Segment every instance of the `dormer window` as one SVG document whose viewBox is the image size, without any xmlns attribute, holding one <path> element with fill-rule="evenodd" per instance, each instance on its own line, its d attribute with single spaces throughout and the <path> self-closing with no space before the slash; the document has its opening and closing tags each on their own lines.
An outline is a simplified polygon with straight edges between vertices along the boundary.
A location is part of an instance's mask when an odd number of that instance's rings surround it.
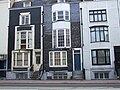
<svg viewBox="0 0 120 90">
<path fill-rule="evenodd" d="M 24 2 L 23 3 L 23 7 L 30 7 L 31 6 L 31 2 L 30 1 L 26 1 Z"/>
<path fill-rule="evenodd" d="M 60 21 L 69 21 L 70 19 L 70 12 L 68 11 L 56 11 L 54 12 L 53 13 L 53 17 L 52 15 L 53 19 L 53 22 Z"/>
<path fill-rule="evenodd" d="M 19 24 L 22 25 L 26 25 L 30 24 L 30 12 L 23 12 L 25 13 L 20 13 L 20 19 Z"/>
<path fill-rule="evenodd" d="M 64 0 L 57 0 L 58 3 L 62 3 L 66 1 Z"/>
</svg>

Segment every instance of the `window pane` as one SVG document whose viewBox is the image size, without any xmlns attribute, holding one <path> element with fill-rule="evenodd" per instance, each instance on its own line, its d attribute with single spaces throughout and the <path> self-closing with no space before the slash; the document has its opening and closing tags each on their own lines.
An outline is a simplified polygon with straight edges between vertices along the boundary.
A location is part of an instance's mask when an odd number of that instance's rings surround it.
<svg viewBox="0 0 120 90">
<path fill-rule="evenodd" d="M 93 64 L 97 64 L 97 58 L 95 57 L 91 58 L 93 59 Z"/>
<path fill-rule="evenodd" d="M 17 53 L 17 60 L 22 60 L 22 53 Z"/>
<path fill-rule="evenodd" d="M 106 14 L 104 14 L 102 15 L 103 21 L 106 21 Z"/>
<path fill-rule="evenodd" d="M 105 80 L 106 79 L 110 78 L 109 77 L 109 73 L 104 73 Z"/>
<path fill-rule="evenodd" d="M 24 53 L 24 65 L 27 66 L 28 64 L 28 53 Z"/>
<path fill-rule="evenodd" d="M 32 48 L 32 40 L 30 40 L 32 39 L 28 40 L 28 48 Z"/>
<path fill-rule="evenodd" d="M 66 29 L 66 46 L 70 46 L 70 36 L 69 29 Z"/>
<path fill-rule="evenodd" d="M 14 66 L 16 66 L 16 61 L 15 56 L 16 54 L 14 52 L 13 54 Z"/>
<path fill-rule="evenodd" d="M 96 31 L 96 41 L 100 41 L 100 38 L 99 31 Z"/>
<path fill-rule="evenodd" d="M 64 45 L 64 30 L 58 30 L 58 45 L 59 47 L 63 47 Z"/>
<path fill-rule="evenodd" d="M 28 48 L 32 48 L 32 32 L 28 32 Z"/>
<path fill-rule="evenodd" d="M 105 51 L 103 50 L 99 50 L 98 53 L 98 64 L 105 64 Z"/>
<path fill-rule="evenodd" d="M 56 52 L 54 53 L 55 57 L 55 65 L 61 65 L 61 63 L 60 52 Z"/>
<path fill-rule="evenodd" d="M 98 21 L 98 16 L 96 15 L 94 15 L 95 21 Z"/>
<path fill-rule="evenodd" d="M 28 39 L 32 39 L 32 32 L 28 32 Z"/>
<path fill-rule="evenodd" d="M 22 53 L 17 53 L 17 66 L 22 66 Z"/>
<path fill-rule="evenodd" d="M 26 39 L 26 32 L 21 32 L 21 39 Z"/>
<path fill-rule="evenodd" d="M 50 52 L 50 65 L 53 65 L 53 54 L 54 53 Z"/>
<path fill-rule="evenodd" d="M 92 51 L 92 60 L 93 64 L 97 64 L 96 52 L 97 51 Z"/>
<path fill-rule="evenodd" d="M 21 19 L 22 23 L 23 24 L 26 22 L 24 21 L 25 17 L 23 16 L 21 16 L 22 20 Z"/>
<path fill-rule="evenodd" d="M 66 65 L 66 52 L 62 52 L 62 65 Z"/>
<path fill-rule="evenodd" d="M 65 19 L 68 20 L 69 20 L 69 12 L 67 11 L 65 11 Z"/>
<path fill-rule="evenodd" d="M 104 38 L 104 31 L 100 31 L 101 41 L 102 41 L 106 40 Z"/>
<path fill-rule="evenodd" d="M 53 21 L 56 21 L 56 12 L 54 12 L 53 15 Z"/>
<path fill-rule="evenodd" d="M 58 20 L 63 20 L 63 11 L 58 11 Z"/>
<path fill-rule="evenodd" d="M 25 16 L 25 24 L 29 24 L 29 16 Z"/>
<path fill-rule="evenodd" d="M 95 79 L 99 79 L 99 77 L 98 73 L 94 73 L 94 75 Z"/>
<path fill-rule="evenodd" d="M 90 15 L 90 17 L 89 15 L 90 21 L 94 21 L 93 15 Z"/>
<path fill-rule="evenodd" d="M 106 63 L 109 64 L 110 64 L 110 54 L 109 50 L 106 50 Z"/>
<path fill-rule="evenodd" d="M 91 32 L 91 42 L 95 42 L 95 32 Z"/>
<path fill-rule="evenodd" d="M 104 31 L 105 37 L 105 41 L 109 41 L 108 31 Z"/>
<path fill-rule="evenodd" d="M 92 57 L 96 57 L 96 51 L 92 51 Z"/>
<path fill-rule="evenodd" d="M 100 79 L 103 79 L 103 73 L 100 73 Z"/>
<path fill-rule="evenodd" d="M 56 30 L 53 30 L 53 45 L 54 43 L 53 47 L 55 48 L 57 44 L 56 35 Z"/>
<path fill-rule="evenodd" d="M 19 49 L 19 39 L 20 41 L 19 36 L 19 32 L 17 32 L 17 42 L 16 46 L 17 44 L 16 48 Z"/>
<path fill-rule="evenodd" d="M 26 32 L 21 32 L 21 49 L 25 49 L 26 47 Z"/>
<path fill-rule="evenodd" d="M 101 14 L 98 14 L 98 21 L 102 21 Z"/>
</svg>

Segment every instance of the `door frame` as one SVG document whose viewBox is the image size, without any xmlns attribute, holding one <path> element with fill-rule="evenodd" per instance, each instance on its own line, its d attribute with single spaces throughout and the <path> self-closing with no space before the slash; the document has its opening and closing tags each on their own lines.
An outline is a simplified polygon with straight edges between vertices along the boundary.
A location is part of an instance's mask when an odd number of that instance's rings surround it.
<svg viewBox="0 0 120 90">
<path fill-rule="evenodd" d="M 81 68 L 82 71 L 82 60 L 83 62 L 82 57 L 82 52 L 81 48 L 75 48 L 72 50 L 73 58 L 73 71 L 75 71 L 74 60 L 75 62 L 74 57 L 74 52 L 75 50 L 79 50 L 80 52 L 80 56 Z"/>
</svg>

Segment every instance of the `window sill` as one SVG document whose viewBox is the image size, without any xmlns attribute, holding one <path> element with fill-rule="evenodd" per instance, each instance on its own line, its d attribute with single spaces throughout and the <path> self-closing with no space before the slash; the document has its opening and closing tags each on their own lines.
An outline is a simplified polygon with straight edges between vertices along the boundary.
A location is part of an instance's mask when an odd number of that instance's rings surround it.
<svg viewBox="0 0 120 90">
<path fill-rule="evenodd" d="M 50 66 L 49 64 L 49 67 L 55 67 L 53 68 L 62 67 L 67 67 L 67 65 L 63 66 Z"/>
<path fill-rule="evenodd" d="M 90 23 L 96 23 L 99 22 L 97 23 L 102 22 L 107 22 L 107 20 L 103 21 L 90 21 Z"/>
<path fill-rule="evenodd" d="M 30 66 L 13 66 L 13 68 L 28 68 Z"/>
<path fill-rule="evenodd" d="M 112 64 L 92 64 L 92 66 L 103 66 L 107 65 L 107 66 Z"/>
<path fill-rule="evenodd" d="M 97 41 L 93 42 L 89 42 L 92 43 L 104 43 L 102 42 L 106 43 L 109 43 L 111 41 Z"/>
<path fill-rule="evenodd" d="M 54 23 L 63 21 L 66 22 L 70 22 L 70 20 L 57 20 L 55 21 L 51 21 Z"/>
</svg>

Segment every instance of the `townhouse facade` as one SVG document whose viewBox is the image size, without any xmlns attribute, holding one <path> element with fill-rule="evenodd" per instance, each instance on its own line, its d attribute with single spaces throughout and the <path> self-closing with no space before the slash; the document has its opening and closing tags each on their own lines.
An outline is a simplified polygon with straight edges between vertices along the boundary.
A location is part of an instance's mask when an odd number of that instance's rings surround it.
<svg viewBox="0 0 120 90">
<path fill-rule="evenodd" d="M 79 78 L 81 79 L 83 75 L 82 74 L 82 65 L 81 56 L 81 51 L 80 46 L 81 48 L 80 29 L 80 20 L 79 15 L 80 17 L 79 8 L 79 3 L 77 0 L 71 1 L 72 0 L 67 1 L 63 0 L 56 0 L 54 3 L 52 0 L 51 5 L 44 6 L 44 23 L 45 25 L 43 35 L 44 33 L 43 46 L 43 63 L 44 73 L 43 75 L 45 79 L 66 79 Z M 73 74 L 74 72 L 74 76 Z"/>
<path fill-rule="evenodd" d="M 118 48 L 120 44 L 119 39 L 120 27 L 119 24 L 119 8 L 118 1 L 112 0 L 107 0 L 103 1 L 98 0 L 100 1 L 88 2 L 81 2 L 80 4 L 80 8 L 81 8 L 83 24 L 82 23 L 83 37 L 83 41 L 84 47 L 83 45 L 83 50 L 84 66 L 86 75 L 86 79 L 90 80 L 93 79 L 116 79 L 117 74 L 115 68 L 116 66 L 115 61 L 117 61 L 116 55 L 120 56 L 118 55 L 120 54 L 116 53 L 116 48 Z"/>
<path fill-rule="evenodd" d="M 31 2 L 24 1 L 26 2 L 21 1 L 19 2 L 15 2 L 17 3 L 13 4 L 13 8 L 10 8 L 10 15 L 9 20 L 10 18 L 9 26 L 8 43 L 8 66 L 9 72 L 8 70 L 7 74 L 8 79 L 29 79 L 33 77 L 34 73 L 37 73 L 38 75 L 39 67 L 40 67 L 42 63 L 41 58 L 42 58 L 41 53 L 41 42 L 42 30 L 43 16 L 42 18 L 43 7 L 41 1 L 35 2 L 32 3 L 33 6 L 31 8 Z"/>
<path fill-rule="evenodd" d="M 0 46 L 0 79 L 5 79 L 6 78 L 7 64 L 7 42 L 8 42 L 7 38 L 8 34 L 7 33 L 8 29 L 9 17 L 9 8 L 8 10 L 9 5 L 9 1 L 7 0 L 5 1 L 0 1 L 0 12 L 1 10 L 0 15 L 0 43 L 1 41 Z"/>
<path fill-rule="evenodd" d="M 24 1 L 14 2 L 13 5 L 10 9 L 9 23 L 8 42 L 8 66 L 7 79 L 42 79 L 46 80 L 51 79 L 84 79 L 88 80 L 97 79 L 115 79 L 120 75 L 119 71 L 120 40 L 119 42 L 120 24 L 120 19 L 119 15 L 120 9 L 119 0 L 73 0 L 28 0 Z"/>
</svg>

